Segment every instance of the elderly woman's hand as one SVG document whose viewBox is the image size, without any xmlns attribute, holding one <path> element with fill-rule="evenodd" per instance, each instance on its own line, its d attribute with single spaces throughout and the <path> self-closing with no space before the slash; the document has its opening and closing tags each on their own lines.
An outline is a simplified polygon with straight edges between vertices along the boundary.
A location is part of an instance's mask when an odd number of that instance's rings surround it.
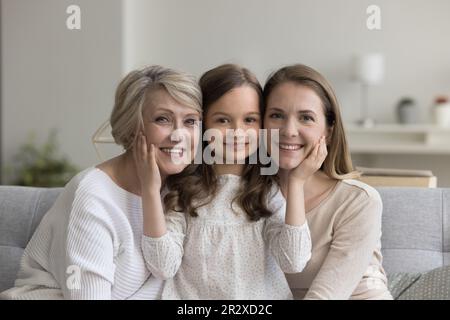
<svg viewBox="0 0 450 320">
<path fill-rule="evenodd" d="M 137 174 L 140 180 L 142 192 L 147 191 L 154 191 L 159 193 L 162 184 L 161 179 L 159 168 L 156 161 L 156 152 L 155 148 L 152 143 L 148 151 L 146 138 L 144 134 L 140 131 L 136 140 L 135 144 L 133 148 L 133 155 L 137 171 Z"/>
</svg>

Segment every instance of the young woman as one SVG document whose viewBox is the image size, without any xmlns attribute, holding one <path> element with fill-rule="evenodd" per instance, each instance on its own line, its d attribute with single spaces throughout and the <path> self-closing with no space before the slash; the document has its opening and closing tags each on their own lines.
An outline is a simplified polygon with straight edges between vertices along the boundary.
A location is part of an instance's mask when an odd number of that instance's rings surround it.
<svg viewBox="0 0 450 320">
<path fill-rule="evenodd" d="M 138 131 L 147 138 L 148 143 L 153 145 L 155 164 L 158 168 L 158 182 L 163 186 L 168 176 L 180 173 L 187 165 L 180 161 L 174 161 L 186 151 L 182 139 L 194 139 L 201 115 L 201 92 L 194 78 L 182 73 L 158 66 L 152 66 L 141 70 L 133 71 L 124 78 L 117 88 L 114 107 L 110 119 L 113 138 L 126 150 L 123 154 L 80 173 L 69 182 L 50 210 L 44 217 L 25 250 L 15 287 L 4 292 L 1 297 L 13 299 L 159 299 L 162 284 L 161 280 L 156 279 L 146 267 L 141 247 L 141 239 L 144 227 L 148 228 L 148 218 L 142 214 L 142 207 L 161 207 L 160 190 L 156 190 L 154 198 L 146 193 L 146 185 L 141 183 L 150 173 L 145 171 L 138 171 L 135 162 L 136 146 L 142 140 L 136 139 Z M 176 129 L 183 129 L 185 135 L 173 134 Z"/>
<path fill-rule="evenodd" d="M 211 165 L 204 163 L 198 166 L 194 174 L 180 180 L 169 179 L 168 185 L 172 191 L 168 194 L 166 205 L 170 210 L 164 220 L 162 210 L 148 212 L 153 215 L 152 227 L 145 231 L 143 251 L 150 270 L 158 277 L 167 280 L 162 295 L 162 299 L 292 299 L 292 294 L 283 272 L 290 273 L 302 271 L 310 256 L 311 243 L 308 226 L 305 222 L 304 206 L 289 194 L 286 203 L 278 188 L 272 182 L 272 176 L 260 176 L 261 165 L 249 163 L 248 158 L 255 150 L 250 142 L 251 132 L 256 133 L 260 130 L 263 111 L 262 91 L 258 81 L 247 69 L 234 65 L 223 65 L 209 71 L 202 76 L 200 83 L 203 96 L 203 119 L 206 132 L 215 129 L 218 134 L 207 142 L 207 147 L 213 144 L 215 161 Z M 317 170 L 324 158 L 324 147 L 318 145 L 305 170 Z M 297 190 L 296 180 L 292 179 L 293 191 Z M 233 136 L 226 130 L 236 130 Z M 231 155 L 233 161 L 224 161 Z M 159 186 L 157 182 L 152 189 L 156 190 Z"/>
<path fill-rule="evenodd" d="M 315 299 L 392 299 L 387 287 L 387 280 L 382 266 L 381 245 L 381 225 L 382 203 L 378 192 L 372 187 L 353 179 L 359 175 L 353 170 L 345 136 L 337 99 L 328 81 L 316 71 L 304 65 L 294 65 L 282 68 L 269 77 L 264 89 L 266 108 L 264 119 L 264 127 L 268 129 L 279 129 L 279 182 L 284 195 L 291 195 L 289 176 L 301 166 L 306 156 L 321 136 L 325 136 L 329 152 L 320 170 L 302 181 L 302 190 L 299 197 L 304 197 L 307 222 L 310 228 L 313 246 L 311 259 L 301 274 L 286 275 L 296 298 Z"/>
</svg>

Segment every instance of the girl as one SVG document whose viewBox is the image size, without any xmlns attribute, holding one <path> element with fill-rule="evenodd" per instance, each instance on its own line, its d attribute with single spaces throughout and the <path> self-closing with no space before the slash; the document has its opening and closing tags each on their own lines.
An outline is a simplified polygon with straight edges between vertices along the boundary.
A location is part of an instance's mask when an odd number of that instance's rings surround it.
<svg viewBox="0 0 450 320">
<path fill-rule="evenodd" d="M 372 187 L 353 179 L 358 177 L 352 166 L 336 96 L 327 80 L 315 70 L 303 65 L 295 65 L 281 68 L 269 78 L 264 89 L 264 97 L 267 107 L 264 119 L 264 127 L 268 129 L 279 129 L 280 138 L 279 163 L 280 169 L 278 175 L 282 192 L 289 197 L 291 193 L 290 177 L 292 172 L 301 167 L 308 152 L 320 136 L 326 136 L 326 143 L 330 151 L 319 171 L 308 177 L 301 178 L 303 189 L 300 196 L 305 198 L 306 218 L 311 231 L 312 243 L 312 258 L 302 273 L 287 276 L 296 298 L 317 299 L 392 299 L 387 287 L 386 276 L 382 266 L 381 245 L 381 223 L 382 203 L 378 192 Z"/>
<path fill-rule="evenodd" d="M 180 148 L 179 136 L 173 136 L 174 130 L 182 128 L 193 137 L 201 116 L 201 93 L 197 84 L 191 76 L 159 66 L 152 66 L 129 73 L 118 86 L 110 121 L 115 142 L 126 150 L 123 154 L 80 173 L 68 183 L 54 205 L 44 217 L 25 250 L 15 287 L 3 293 L 2 297 L 12 299 L 158 299 L 163 284 L 146 267 L 140 244 L 143 227 L 149 222 L 142 215 L 141 203 L 162 206 L 158 188 L 153 198 L 147 200 L 146 187 L 141 184 L 133 156 L 138 131 L 142 131 L 148 142 L 155 146 L 154 155 L 155 164 L 158 168 L 158 181 L 163 184 L 168 176 L 180 173 L 187 165 L 171 160 Z"/>
<path fill-rule="evenodd" d="M 302 271 L 310 256 L 311 245 L 309 231 L 305 218 L 300 186 L 296 176 L 317 170 L 325 157 L 325 143 L 317 144 L 307 161 L 292 174 L 292 188 L 286 203 L 278 188 L 272 183 L 272 176 L 260 176 L 261 165 L 249 164 L 248 158 L 255 150 L 249 140 L 249 131 L 258 132 L 261 126 L 261 117 L 263 113 L 262 90 L 255 76 L 245 69 L 235 65 L 223 65 L 206 72 L 199 81 L 203 96 L 205 130 L 215 129 L 225 137 L 227 128 L 241 131 L 229 139 L 216 137 L 207 142 L 214 145 L 216 161 L 211 165 L 203 163 L 197 167 L 194 174 L 180 180 L 168 180 L 169 193 L 165 199 L 166 208 L 170 209 L 165 218 L 161 208 L 144 212 L 152 222 L 145 231 L 142 245 L 147 264 L 154 275 L 167 280 L 162 295 L 162 299 L 292 299 L 292 294 L 283 272 L 290 273 Z M 158 176 L 151 151 L 150 153 L 150 168 L 154 170 L 153 176 Z M 160 187 L 156 178 L 150 185 L 153 193 Z M 223 160 L 232 153 L 234 158 L 231 164 Z"/>
</svg>

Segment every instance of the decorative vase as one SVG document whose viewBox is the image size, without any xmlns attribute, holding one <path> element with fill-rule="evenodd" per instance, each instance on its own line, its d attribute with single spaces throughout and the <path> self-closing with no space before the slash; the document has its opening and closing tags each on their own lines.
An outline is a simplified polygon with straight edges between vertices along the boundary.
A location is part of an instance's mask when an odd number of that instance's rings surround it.
<svg viewBox="0 0 450 320">
<path fill-rule="evenodd" d="M 398 123 L 403 124 L 413 124 L 417 123 L 418 117 L 418 107 L 414 100 L 410 98 L 402 98 L 397 105 L 397 119 Z"/>
<path fill-rule="evenodd" d="M 435 124 L 441 127 L 450 127 L 450 103 L 447 97 L 440 97 L 436 99 L 435 104 L 433 108 L 434 114 L 434 120 Z"/>
</svg>

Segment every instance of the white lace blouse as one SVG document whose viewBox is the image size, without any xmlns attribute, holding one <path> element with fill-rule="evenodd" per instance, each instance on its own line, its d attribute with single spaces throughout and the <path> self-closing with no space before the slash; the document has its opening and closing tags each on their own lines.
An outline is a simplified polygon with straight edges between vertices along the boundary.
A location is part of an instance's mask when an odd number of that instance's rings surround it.
<svg viewBox="0 0 450 320">
<path fill-rule="evenodd" d="M 300 226 L 292 226 L 285 224 L 286 202 L 278 188 L 274 188 L 269 200 L 269 208 L 274 214 L 269 218 L 263 218 L 256 222 L 250 221 L 244 211 L 233 202 L 234 212 L 230 206 L 240 185 L 241 177 L 229 174 L 219 176 L 219 189 L 216 197 L 207 205 L 197 209 L 198 217 L 192 217 L 187 214 L 171 211 L 166 214 L 167 228 L 168 232 L 160 238 L 142 237 L 142 249 L 147 266 L 154 276 L 166 280 L 161 299 L 293 299 L 292 293 L 283 272 L 293 273 L 302 271 L 311 256 L 311 242 L 310 233 L 307 223 Z"/>
</svg>

